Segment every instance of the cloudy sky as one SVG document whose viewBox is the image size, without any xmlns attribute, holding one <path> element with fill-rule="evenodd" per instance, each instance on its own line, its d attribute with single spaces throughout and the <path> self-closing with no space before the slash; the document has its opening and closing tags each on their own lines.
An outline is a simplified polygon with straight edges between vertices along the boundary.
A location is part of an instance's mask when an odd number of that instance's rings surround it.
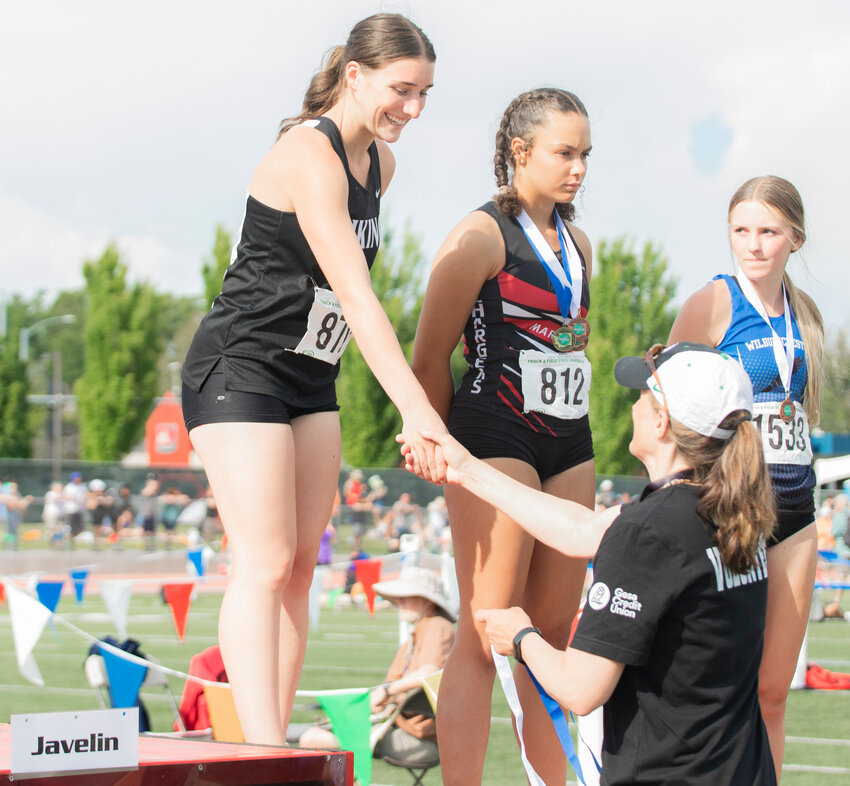
<svg viewBox="0 0 850 786">
<path fill-rule="evenodd" d="M 384 220 L 398 227 L 408 220 L 431 256 L 450 227 L 493 193 L 492 140 L 502 111 L 514 95 L 533 86 L 557 85 L 578 93 L 590 111 L 594 148 L 577 221 L 595 241 L 627 234 L 639 245 L 651 240 L 662 247 L 679 282 L 679 301 L 714 274 L 732 270 L 725 229 L 725 209 L 732 191 L 751 175 L 779 173 L 799 186 L 807 209 L 809 240 L 791 275 L 820 303 L 828 328 L 850 328 L 850 277 L 845 236 L 850 176 L 850 4 L 837 0 L 804 4 L 782 0 L 717 0 L 705 4 L 666 0 L 418 1 L 396 4 L 350 0 L 240 0 L 148 0 L 142 3 L 49 0 L 6 8 L 0 52 L 0 228 L 0 294 L 47 292 L 81 285 L 81 263 L 116 239 L 135 275 L 178 293 L 200 293 L 200 259 L 210 250 L 217 221 L 237 231 L 250 173 L 273 141 L 280 118 L 297 112 L 307 83 L 326 48 L 343 41 L 355 20 L 377 11 L 402 11 L 429 34 L 438 53 L 436 83 L 422 118 L 408 126 L 395 148 L 398 170 L 384 204 Z"/>
</svg>

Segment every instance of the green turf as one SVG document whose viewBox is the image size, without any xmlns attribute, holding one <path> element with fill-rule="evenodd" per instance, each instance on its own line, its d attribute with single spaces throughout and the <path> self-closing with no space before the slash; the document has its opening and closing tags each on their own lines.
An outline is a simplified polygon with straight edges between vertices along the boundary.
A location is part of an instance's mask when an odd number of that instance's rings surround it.
<svg viewBox="0 0 850 786">
<path fill-rule="evenodd" d="M 393 610 L 379 610 L 373 620 L 365 610 L 349 608 L 335 611 L 323 610 L 318 629 L 311 632 L 300 687 L 306 690 L 375 685 L 380 682 L 396 648 L 397 624 Z M 95 696 L 85 679 L 82 666 L 89 644 L 61 625 L 45 628 L 34 654 L 47 686 L 35 687 L 21 677 L 16 665 L 7 606 L 0 608 L 0 722 L 7 722 L 11 713 L 90 709 L 98 707 Z M 850 692 L 794 691 L 789 698 L 787 731 L 789 738 L 783 782 L 784 786 L 847 784 L 850 765 Z M 128 627 L 130 636 L 141 641 L 144 651 L 170 667 L 186 672 L 191 655 L 216 642 L 216 624 L 220 595 L 198 594 L 190 611 L 185 643 L 178 642 L 168 610 L 157 595 L 137 595 L 132 599 Z M 496 785 L 524 783 L 521 761 L 509 721 L 509 710 L 498 686 L 493 700 L 493 720 L 483 783 Z M 810 624 L 809 659 L 835 671 L 850 671 L 850 625 L 840 620 Z M 117 635 L 99 596 L 87 597 L 79 607 L 67 587 L 56 613 L 94 636 Z M 151 689 L 142 694 L 156 732 L 169 729 L 172 715 L 162 693 Z M 387 785 L 411 783 L 408 774 L 376 760 L 372 782 Z M 298 699 L 293 721 L 309 721 L 317 716 L 310 699 Z M 796 771 L 796 766 L 844 769 L 842 773 Z M 440 782 L 439 770 L 430 771 L 424 781 L 433 785 Z M 183 683 L 176 678 L 168 678 L 178 698 Z"/>
</svg>

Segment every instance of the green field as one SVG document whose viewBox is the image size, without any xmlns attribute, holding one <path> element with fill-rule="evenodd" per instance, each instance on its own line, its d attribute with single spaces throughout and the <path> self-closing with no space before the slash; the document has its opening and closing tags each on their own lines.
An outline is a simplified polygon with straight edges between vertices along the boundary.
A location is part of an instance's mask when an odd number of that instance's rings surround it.
<svg viewBox="0 0 850 786">
<path fill-rule="evenodd" d="M 364 609 L 349 608 L 333 611 L 323 609 L 318 629 L 311 632 L 300 688 L 307 690 L 378 685 L 397 647 L 397 621 L 392 609 L 379 610 L 372 620 Z M 8 608 L 0 605 L 0 722 L 8 722 L 10 714 L 98 708 L 96 699 L 83 674 L 83 660 L 90 644 L 60 624 L 46 627 L 33 653 L 47 685 L 39 689 L 22 678 L 16 666 Z M 850 692 L 794 691 L 789 700 L 786 759 L 783 784 L 830 786 L 850 782 Z M 144 651 L 169 667 L 186 672 L 191 655 L 216 642 L 216 624 L 220 595 L 202 593 L 195 599 L 190 611 L 185 643 L 178 642 L 169 611 L 157 594 L 137 595 L 132 599 L 128 627 L 129 635 L 141 642 Z M 523 771 L 505 700 L 498 685 L 494 691 L 493 720 L 483 783 L 495 785 L 524 783 Z M 809 659 L 835 671 L 850 671 L 850 625 L 843 621 L 828 621 L 810 624 Z M 117 635 L 100 596 L 89 596 L 78 606 L 67 584 L 56 613 L 93 636 Z M 162 692 L 151 689 L 142 692 L 155 731 L 167 731 L 171 724 L 171 712 Z M 372 779 L 375 784 L 410 784 L 408 774 L 376 760 Z M 294 721 L 309 721 L 318 716 L 310 699 L 298 700 Z M 179 699 L 183 681 L 169 677 L 172 689 Z M 439 770 L 429 771 L 425 783 L 440 783 Z"/>
</svg>

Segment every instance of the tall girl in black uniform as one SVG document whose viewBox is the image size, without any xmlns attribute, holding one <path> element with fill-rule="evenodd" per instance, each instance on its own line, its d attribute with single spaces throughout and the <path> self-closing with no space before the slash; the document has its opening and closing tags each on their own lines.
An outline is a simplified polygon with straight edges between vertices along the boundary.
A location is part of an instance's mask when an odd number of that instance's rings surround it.
<svg viewBox="0 0 850 786">
<path fill-rule="evenodd" d="M 591 368 L 582 350 L 586 342 L 591 246 L 585 234 L 572 224 L 572 202 L 584 179 L 591 142 L 586 110 L 576 96 L 558 89 L 541 89 L 521 94 L 506 109 L 496 138 L 495 173 L 500 192 L 496 199 L 468 215 L 450 234 L 439 251 L 430 278 L 415 342 L 413 368 L 439 414 L 449 418 L 449 431 L 475 455 L 524 484 L 593 507 L 595 476 L 587 407 Z M 532 538 L 509 517 L 458 486 L 446 489 L 461 600 L 458 635 L 441 683 L 438 730 L 443 778 L 446 785 L 480 783 L 488 738 L 491 696 L 495 670 L 483 625 L 472 618 L 477 609 L 523 605 L 554 646 L 565 647 L 585 575 L 585 561 L 565 557 Z M 526 711 L 530 759 L 546 783 L 564 782 L 566 761 L 551 723 L 524 670 L 518 670 L 516 683 Z M 453 390 L 449 359 L 462 333 L 468 369 L 456 394 Z"/>
<path fill-rule="evenodd" d="M 308 89 L 300 116 L 284 121 L 277 142 L 257 168 L 250 185 L 241 239 L 219 295 L 199 328 L 183 368 L 184 414 L 194 447 L 204 464 L 233 553 L 232 572 L 221 610 L 218 633 L 242 728 L 249 743 L 283 744 L 304 654 L 307 634 L 307 598 L 322 533 L 330 516 L 339 473 L 340 433 L 334 384 L 342 351 L 353 333 L 368 364 L 403 416 L 403 431 L 414 441 L 421 473 L 440 480 L 434 452 L 417 435 L 424 426 L 445 430 L 407 364 L 391 325 L 370 286 L 369 269 L 379 244 L 379 201 L 394 172 L 394 160 L 387 143 L 396 141 L 406 123 L 420 115 L 433 79 L 435 53 L 425 34 L 402 15 L 378 14 L 356 24 L 345 46 L 332 50 Z"/>
<path fill-rule="evenodd" d="M 753 383 L 755 403 L 754 421 L 759 429 L 776 499 L 778 521 L 767 551 L 769 582 L 764 652 L 759 673 L 759 696 L 778 778 L 784 751 L 786 701 L 808 620 L 814 584 L 817 553 L 814 495 L 815 482 L 809 427 L 817 422 L 823 349 L 823 323 L 817 308 L 811 298 L 793 285 L 786 270 L 789 258 L 806 241 L 802 197 L 789 181 L 771 175 L 748 180 L 734 193 L 728 209 L 730 244 L 738 266 L 737 276 L 720 275 L 686 301 L 671 331 L 670 341 L 698 341 L 713 345 L 741 360 Z"/>
</svg>

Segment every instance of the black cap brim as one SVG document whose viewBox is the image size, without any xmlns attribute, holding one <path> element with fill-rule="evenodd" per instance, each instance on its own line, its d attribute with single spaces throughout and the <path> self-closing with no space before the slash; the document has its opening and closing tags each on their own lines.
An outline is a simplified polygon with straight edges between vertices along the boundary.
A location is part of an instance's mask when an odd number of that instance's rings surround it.
<svg viewBox="0 0 850 786">
<path fill-rule="evenodd" d="M 648 389 L 647 380 L 653 374 L 650 368 L 640 357 L 627 356 L 619 359 L 616 364 L 614 370 L 614 375 L 616 380 L 621 386 L 632 389 Z"/>
</svg>

